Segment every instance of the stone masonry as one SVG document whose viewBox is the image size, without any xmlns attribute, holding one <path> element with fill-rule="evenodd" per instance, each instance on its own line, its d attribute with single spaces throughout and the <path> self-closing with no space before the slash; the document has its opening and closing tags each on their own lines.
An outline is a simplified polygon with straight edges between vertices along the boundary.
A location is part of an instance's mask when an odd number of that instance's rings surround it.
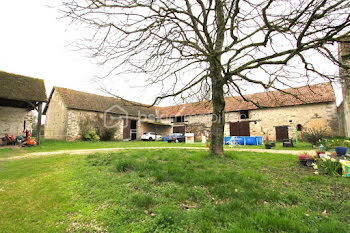
<svg viewBox="0 0 350 233">
<path fill-rule="evenodd" d="M 21 135 L 23 134 L 24 126 L 24 120 L 26 123 L 26 129 L 30 131 L 31 131 L 31 127 L 33 118 L 33 112 L 28 110 L 24 108 L 4 107 L 0 107 L 0 136 L 1 138 L 5 136 L 5 134 L 7 134 L 15 136 Z"/>
<path fill-rule="evenodd" d="M 263 136 L 265 139 L 268 134 L 270 140 L 276 140 L 275 129 L 276 126 L 288 126 L 289 132 L 289 137 L 295 138 L 295 128 L 299 123 L 304 129 L 309 128 L 325 128 L 331 132 L 337 132 L 338 128 L 337 109 L 334 102 L 330 102 L 328 103 L 313 104 L 292 106 L 286 107 L 281 107 L 262 109 L 250 110 L 250 115 L 249 119 L 241 120 L 239 112 L 229 112 L 225 114 L 226 123 L 224 133 L 225 136 L 230 136 L 230 122 L 249 121 L 250 131 L 251 136 Z M 188 125 L 201 123 L 210 129 L 212 117 L 210 113 L 203 115 L 185 116 L 185 120 L 184 125 Z M 160 122 L 167 123 L 171 123 L 174 118 L 163 118 Z M 195 135 L 197 139 L 202 135 Z M 202 134 L 208 136 L 206 131 Z"/>
</svg>

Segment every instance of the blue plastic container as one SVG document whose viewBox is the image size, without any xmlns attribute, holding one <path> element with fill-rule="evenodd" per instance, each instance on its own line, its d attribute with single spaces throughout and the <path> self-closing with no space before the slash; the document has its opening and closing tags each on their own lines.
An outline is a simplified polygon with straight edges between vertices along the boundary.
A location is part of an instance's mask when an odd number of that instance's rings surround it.
<svg viewBox="0 0 350 233">
<path fill-rule="evenodd" d="M 236 136 L 235 140 L 236 142 L 236 144 L 243 145 L 244 145 L 245 139 L 245 137 L 243 136 Z"/>
<path fill-rule="evenodd" d="M 163 141 L 168 141 L 168 137 L 163 137 Z"/>
<path fill-rule="evenodd" d="M 345 155 L 347 151 L 347 147 L 336 146 L 335 149 L 336 152 L 338 156 L 344 156 Z"/>
<path fill-rule="evenodd" d="M 261 136 L 236 136 L 235 139 L 236 144 L 241 145 L 261 145 L 263 141 Z M 231 138 L 231 136 L 229 137 L 225 137 L 224 140 L 224 144 L 228 145 Z"/>
</svg>

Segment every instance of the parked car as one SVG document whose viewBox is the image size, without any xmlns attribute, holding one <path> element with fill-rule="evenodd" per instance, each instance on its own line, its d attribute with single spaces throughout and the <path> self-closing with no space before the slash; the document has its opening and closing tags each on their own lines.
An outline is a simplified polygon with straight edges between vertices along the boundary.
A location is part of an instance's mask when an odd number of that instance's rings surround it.
<svg viewBox="0 0 350 233">
<path fill-rule="evenodd" d="M 154 132 L 146 132 L 141 136 L 141 140 L 146 141 L 158 141 L 162 140 L 162 136 L 160 135 L 158 135 Z"/>
<path fill-rule="evenodd" d="M 176 142 L 185 142 L 185 136 L 181 133 L 172 133 L 174 134 L 170 134 L 168 137 L 168 143 L 174 142 L 178 143 Z"/>
</svg>

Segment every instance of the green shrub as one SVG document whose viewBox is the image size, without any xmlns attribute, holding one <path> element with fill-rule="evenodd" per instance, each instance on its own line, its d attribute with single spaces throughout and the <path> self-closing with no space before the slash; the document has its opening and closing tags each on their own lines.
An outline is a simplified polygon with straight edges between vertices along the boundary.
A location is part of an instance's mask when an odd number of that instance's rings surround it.
<svg viewBox="0 0 350 233">
<path fill-rule="evenodd" d="M 318 141 L 317 145 L 323 145 L 326 149 L 327 150 L 331 150 L 335 148 L 337 146 L 341 146 L 345 147 L 350 148 L 350 140 L 346 138 L 335 137 L 331 137 L 329 138 L 325 138 Z"/>
<path fill-rule="evenodd" d="M 100 139 L 100 138 L 97 134 L 95 130 L 91 130 L 89 131 L 83 135 L 83 139 L 87 141 L 99 141 Z"/>
<path fill-rule="evenodd" d="M 315 128 L 310 128 L 303 132 L 302 135 L 303 140 L 304 140 L 312 144 L 313 145 L 317 145 L 319 141 L 325 138 L 329 137 L 329 134 L 328 134 L 326 129 L 324 128 L 317 129 Z"/>
<path fill-rule="evenodd" d="M 107 128 L 105 127 L 101 126 L 97 129 L 97 133 L 100 137 L 102 141 L 110 141 L 114 140 L 114 138 L 117 128 Z"/>
<path fill-rule="evenodd" d="M 94 130 L 99 137 L 99 140 L 106 141 L 110 141 L 114 140 L 114 138 L 115 134 L 118 129 L 117 125 L 116 127 L 110 128 L 105 127 L 104 121 L 103 117 L 99 116 L 95 116 L 97 117 L 86 117 L 81 119 L 79 123 L 80 131 L 80 135 L 81 135 L 83 139 L 88 140 L 90 139 L 85 139 L 85 135 L 87 134 L 92 130 Z"/>
<path fill-rule="evenodd" d="M 317 160 L 317 163 L 313 163 L 313 167 L 314 169 L 319 171 L 319 173 L 323 174 L 327 174 L 331 176 L 334 176 L 339 175 L 338 171 L 340 167 L 340 163 L 336 161 L 337 160 L 328 156 L 326 158 L 320 159 Z M 316 172 L 317 174 L 317 171 Z"/>
</svg>

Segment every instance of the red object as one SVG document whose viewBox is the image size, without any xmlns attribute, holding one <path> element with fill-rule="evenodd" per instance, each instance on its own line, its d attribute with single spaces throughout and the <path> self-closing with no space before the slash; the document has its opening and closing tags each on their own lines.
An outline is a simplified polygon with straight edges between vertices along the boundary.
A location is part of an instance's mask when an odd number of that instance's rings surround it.
<svg viewBox="0 0 350 233">
<path fill-rule="evenodd" d="M 30 134 L 28 130 L 26 130 L 26 138 L 29 138 L 30 136 Z"/>
<path fill-rule="evenodd" d="M 299 160 L 303 160 L 310 159 L 310 156 L 306 155 L 299 155 L 298 158 L 299 156 Z"/>
<path fill-rule="evenodd" d="M 323 154 L 325 152 L 317 151 L 316 150 L 317 157 L 320 158 L 320 154 Z"/>
<path fill-rule="evenodd" d="M 27 142 L 28 145 L 35 145 L 35 140 L 33 139 L 28 139 Z"/>
</svg>

